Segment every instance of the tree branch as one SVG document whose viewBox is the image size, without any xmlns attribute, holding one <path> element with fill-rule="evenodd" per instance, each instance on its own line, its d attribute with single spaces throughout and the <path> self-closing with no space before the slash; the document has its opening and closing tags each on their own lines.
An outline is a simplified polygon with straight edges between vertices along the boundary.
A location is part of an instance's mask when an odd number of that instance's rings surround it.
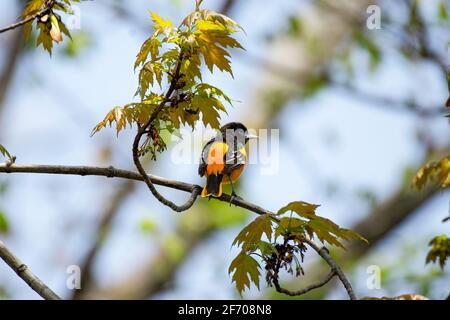
<svg viewBox="0 0 450 320">
<path fill-rule="evenodd" d="M 31 271 L 27 266 L 8 249 L 2 241 L 0 241 L 0 256 L 9 266 L 13 270 L 14 270 L 19 277 L 28 284 L 28 286 L 34 290 L 38 294 L 43 298 L 47 300 L 60 300 L 60 297 L 57 295 L 49 288 L 35 275 Z"/>
<path fill-rule="evenodd" d="M 140 181 L 144 181 L 144 177 L 140 173 L 126 170 L 118 169 L 111 166 L 109 167 L 72 166 L 48 165 L 26 165 L 12 164 L 8 166 L 7 164 L 0 164 L 0 173 L 26 173 L 49 174 L 69 175 L 92 176 L 101 176 L 111 178 L 119 178 Z M 191 184 L 179 181 L 164 178 L 152 175 L 145 175 L 153 184 L 159 185 L 173 189 L 187 192 L 192 194 L 195 189 L 201 189 L 200 185 Z M 220 201 L 230 203 L 253 212 L 260 215 L 267 214 L 271 214 L 271 212 L 265 209 L 241 199 L 235 197 L 231 200 L 231 196 L 227 194 L 223 194 L 220 198 L 212 198 Z"/>
<path fill-rule="evenodd" d="M 328 251 L 325 247 L 321 247 L 314 242 L 313 240 L 308 237 L 305 237 L 304 242 L 308 244 L 312 248 L 325 260 L 330 267 L 332 271 L 336 274 L 346 290 L 351 300 L 357 300 L 352 287 L 350 283 L 345 275 L 341 269 L 331 257 Z"/>
</svg>

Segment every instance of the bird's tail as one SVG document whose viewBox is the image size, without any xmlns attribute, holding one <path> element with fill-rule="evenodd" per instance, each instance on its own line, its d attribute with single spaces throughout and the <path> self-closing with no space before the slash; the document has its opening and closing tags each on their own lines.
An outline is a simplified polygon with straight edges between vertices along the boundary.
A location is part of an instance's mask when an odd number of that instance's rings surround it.
<svg viewBox="0 0 450 320">
<path fill-rule="evenodd" d="M 208 175 L 207 178 L 206 184 L 202 191 L 201 196 L 202 197 L 206 197 L 210 196 L 219 197 L 222 195 L 222 181 L 223 175 L 221 174 L 217 175 L 211 174 L 213 175 Z"/>
</svg>

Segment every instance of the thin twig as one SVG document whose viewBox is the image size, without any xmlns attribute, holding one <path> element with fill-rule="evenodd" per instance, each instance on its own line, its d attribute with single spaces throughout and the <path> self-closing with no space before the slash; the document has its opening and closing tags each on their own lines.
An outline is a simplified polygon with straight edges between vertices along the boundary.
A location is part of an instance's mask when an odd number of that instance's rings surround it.
<svg viewBox="0 0 450 320">
<path fill-rule="evenodd" d="M 169 207 L 176 212 L 182 212 L 187 210 L 192 207 L 201 191 L 201 186 L 192 186 L 190 191 L 191 195 L 187 201 L 182 205 L 178 205 L 167 199 L 161 194 L 157 190 L 152 181 L 148 176 L 139 159 L 139 147 L 141 138 L 151 126 L 153 122 L 157 117 L 171 97 L 177 86 L 177 84 L 181 76 L 180 72 L 183 59 L 183 53 L 180 52 L 174 74 L 170 82 L 170 86 L 163 99 L 156 109 L 154 110 L 149 119 L 143 126 L 138 125 L 138 130 L 133 143 L 132 151 L 134 163 L 138 171 L 142 176 L 144 181 L 151 192 L 159 202 Z"/>
<path fill-rule="evenodd" d="M 36 19 L 41 17 L 47 13 L 53 6 L 54 5 L 54 1 L 47 1 L 39 11 L 38 11 L 34 14 L 27 17 L 23 19 L 4 28 L 0 29 L 0 33 L 3 33 L 7 31 L 12 30 L 19 27 L 24 25 Z"/>
<path fill-rule="evenodd" d="M 281 287 L 279 283 L 278 279 L 274 280 L 273 282 L 275 287 L 278 292 L 285 294 L 289 296 L 298 296 L 303 295 L 315 289 L 317 289 L 327 284 L 336 274 L 335 270 L 331 270 L 327 277 L 325 278 L 321 281 L 314 284 L 310 285 L 303 289 L 296 291 L 291 291 Z"/>
<path fill-rule="evenodd" d="M 49 288 L 35 275 L 31 271 L 27 266 L 8 249 L 2 241 L 0 241 L 0 257 L 9 265 L 11 269 L 15 271 L 18 276 L 24 281 L 38 294 L 43 298 L 47 300 L 58 300 L 62 299 Z"/>
<path fill-rule="evenodd" d="M 308 244 L 312 248 L 325 260 L 330 267 L 333 272 L 335 272 L 339 279 L 342 283 L 347 292 L 347 293 L 351 300 L 357 300 L 352 287 L 350 283 L 345 275 L 341 269 L 331 257 L 328 251 L 325 247 L 321 247 L 308 237 L 305 237 L 304 242 Z"/>
</svg>

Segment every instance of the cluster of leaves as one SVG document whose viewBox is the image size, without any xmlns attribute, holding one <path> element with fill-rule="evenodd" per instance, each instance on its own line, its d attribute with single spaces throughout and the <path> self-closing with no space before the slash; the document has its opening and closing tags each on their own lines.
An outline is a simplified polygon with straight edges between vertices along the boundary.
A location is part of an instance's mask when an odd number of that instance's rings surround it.
<svg viewBox="0 0 450 320">
<path fill-rule="evenodd" d="M 236 22 L 221 14 L 208 10 L 200 10 L 198 1 L 196 10 L 185 18 L 178 28 L 169 20 L 165 20 L 154 12 L 150 12 L 151 18 L 154 24 L 154 32 L 143 44 L 136 58 L 134 68 L 139 70 L 138 85 L 136 93 L 141 102 L 127 104 L 121 107 L 116 107 L 108 113 L 104 119 L 92 130 L 94 135 L 106 126 L 115 124 L 117 134 L 128 125 L 145 126 L 155 111 L 159 114 L 153 122 L 144 148 L 141 148 L 142 153 L 151 152 L 154 158 L 156 153 L 165 149 L 165 143 L 160 139 L 162 130 L 167 130 L 171 133 L 183 126 L 195 127 L 196 122 L 201 119 L 204 125 L 219 128 L 220 112 L 227 112 L 223 102 L 231 104 L 231 100 L 219 89 L 202 81 L 201 65 L 203 61 L 212 74 L 215 67 L 221 71 L 226 72 L 233 76 L 228 48 L 244 48 L 231 36 L 241 28 Z M 155 92 L 156 85 L 160 89 L 168 87 L 174 89 L 169 96 L 164 92 Z M 158 137 L 157 142 L 153 137 Z"/>
<path fill-rule="evenodd" d="M 450 256 L 450 239 L 445 235 L 440 235 L 442 236 L 437 236 L 431 240 L 429 244 L 431 248 L 426 258 L 426 263 L 434 262 L 433 263 L 439 262 L 440 267 L 443 269 L 447 260 Z"/>
<path fill-rule="evenodd" d="M 22 13 L 22 18 L 27 19 L 43 11 L 36 19 L 31 21 L 24 25 L 24 31 L 26 41 L 30 37 L 34 24 L 39 33 L 37 39 L 37 46 L 42 45 L 45 50 L 51 55 L 53 47 L 53 42 L 59 43 L 63 40 L 62 35 L 63 34 L 70 38 L 71 36 L 69 31 L 65 24 L 62 21 L 61 17 L 57 12 L 63 12 L 67 14 L 74 14 L 71 5 L 72 2 L 79 2 L 82 0 L 63 0 L 59 1 L 49 0 L 30 0 Z"/>
<path fill-rule="evenodd" d="M 233 245 L 241 246 L 241 251 L 232 262 L 229 268 L 229 272 L 232 276 L 232 280 L 240 294 L 253 282 L 259 290 L 259 282 L 261 265 L 253 256 L 260 257 L 265 267 L 266 273 L 266 281 L 270 287 L 279 277 L 279 271 L 284 269 L 292 275 L 299 276 L 303 274 L 302 262 L 306 247 L 304 242 L 305 236 L 312 239 L 316 238 L 324 244 L 329 244 L 344 248 L 343 241 L 353 239 L 367 241 L 360 235 L 350 230 L 342 228 L 330 220 L 317 215 L 315 211 L 320 206 L 304 202 L 292 202 L 279 210 L 277 214 L 259 216 L 242 230 L 235 239 Z"/>
<path fill-rule="evenodd" d="M 437 182 L 441 188 L 447 188 L 450 184 L 450 157 L 445 157 L 438 161 L 431 161 L 421 168 L 419 170 L 416 174 L 413 180 L 413 185 L 420 190 L 430 181 L 437 180 Z"/>
<path fill-rule="evenodd" d="M 433 161 L 428 163 L 417 172 L 413 180 L 413 185 L 420 190 L 430 181 L 437 181 L 438 185 L 443 189 L 449 187 L 450 183 L 450 157 L 445 157 L 439 161 Z M 429 243 L 431 248 L 426 257 L 426 263 L 434 262 L 434 263 L 438 261 L 442 269 L 444 267 L 447 260 L 450 256 L 450 239 L 444 235 L 434 237 Z M 443 220 L 446 221 L 450 219 L 448 218 Z"/>
</svg>

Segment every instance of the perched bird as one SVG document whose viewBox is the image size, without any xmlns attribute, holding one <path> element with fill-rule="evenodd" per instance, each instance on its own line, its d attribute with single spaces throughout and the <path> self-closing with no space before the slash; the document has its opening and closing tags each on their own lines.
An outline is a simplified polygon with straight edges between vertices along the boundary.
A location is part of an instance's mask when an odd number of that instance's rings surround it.
<svg viewBox="0 0 450 320">
<path fill-rule="evenodd" d="M 201 197 L 206 197 L 210 196 L 219 197 L 222 195 L 222 185 L 230 182 L 232 190 L 232 199 L 237 196 L 234 190 L 233 183 L 237 181 L 244 170 L 247 159 L 247 154 L 245 148 L 248 141 L 258 136 L 250 135 L 246 127 L 242 123 L 232 122 L 221 127 L 219 134 L 205 144 L 201 156 L 199 168 L 198 172 L 201 177 L 206 176 L 206 183 L 201 193 Z"/>
</svg>

